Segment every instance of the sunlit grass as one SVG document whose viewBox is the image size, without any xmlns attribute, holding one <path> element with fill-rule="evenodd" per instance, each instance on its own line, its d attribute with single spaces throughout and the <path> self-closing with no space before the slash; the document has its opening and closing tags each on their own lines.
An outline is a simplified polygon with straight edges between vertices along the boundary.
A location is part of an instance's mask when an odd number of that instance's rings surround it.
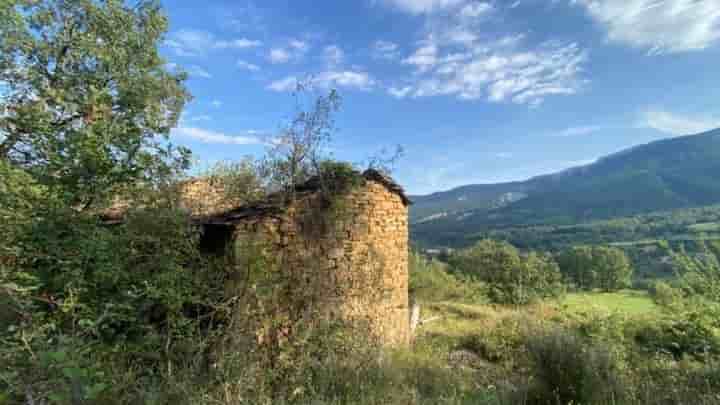
<svg viewBox="0 0 720 405">
<path fill-rule="evenodd" d="M 571 312 L 585 312 L 594 310 L 598 310 L 616 312 L 622 312 L 628 315 L 649 315 L 659 311 L 659 307 L 655 304 L 646 291 L 627 290 L 609 293 L 597 292 L 570 293 L 561 302 L 561 306 Z"/>
</svg>

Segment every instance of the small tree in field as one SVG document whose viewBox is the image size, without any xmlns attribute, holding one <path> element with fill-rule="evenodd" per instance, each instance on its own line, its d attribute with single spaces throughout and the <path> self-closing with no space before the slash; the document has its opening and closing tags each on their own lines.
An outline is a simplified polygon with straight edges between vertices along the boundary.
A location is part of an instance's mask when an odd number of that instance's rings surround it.
<svg viewBox="0 0 720 405">
<path fill-rule="evenodd" d="M 487 282 L 490 298 L 498 303 L 525 304 L 537 298 L 550 297 L 556 296 L 562 292 L 561 277 L 557 264 L 551 257 L 532 252 L 525 256 L 521 256 L 519 251 L 508 243 L 489 240 L 480 241 L 472 247 L 454 254 L 450 259 L 450 264 L 457 272 Z"/>
<path fill-rule="evenodd" d="M 624 251 L 618 248 L 598 246 L 576 246 L 562 253 L 558 259 L 561 270 L 566 277 L 574 282 L 579 288 L 588 289 L 598 288 L 607 291 L 616 291 L 630 286 L 633 272 L 633 266 Z"/>
<path fill-rule="evenodd" d="M 595 247 L 593 254 L 593 259 L 595 270 L 597 277 L 597 287 L 607 292 L 619 290 L 630 287 L 632 280 L 633 268 L 628 257 L 623 250 L 617 248 L 605 247 Z"/>
</svg>

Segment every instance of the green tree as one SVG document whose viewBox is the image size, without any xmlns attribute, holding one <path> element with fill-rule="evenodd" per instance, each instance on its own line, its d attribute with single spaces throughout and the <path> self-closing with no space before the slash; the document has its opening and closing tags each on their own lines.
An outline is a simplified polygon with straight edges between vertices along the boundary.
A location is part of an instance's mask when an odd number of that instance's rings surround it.
<svg viewBox="0 0 720 405">
<path fill-rule="evenodd" d="M 486 239 L 479 242 L 472 247 L 461 251 L 451 256 L 450 265 L 456 271 L 488 283 L 488 294 L 493 301 L 501 303 L 525 304 L 537 298 L 556 296 L 562 291 L 561 278 L 558 266 L 550 256 L 531 252 L 523 257 L 517 249 L 508 243 Z"/>
<path fill-rule="evenodd" d="M 189 96 L 183 85 L 186 74 L 169 72 L 157 49 L 169 24 L 157 1 L 141 0 L 132 8 L 121 0 L 1 0 L 0 8 L 0 81 L 3 85 L 0 95 L 0 159 L 26 171 L 75 208 L 86 208 L 111 192 L 115 186 L 141 181 L 152 182 L 160 174 L 168 174 L 188 166 L 189 150 L 173 147 L 168 141 L 170 131 L 177 123 L 182 109 Z"/>
<path fill-rule="evenodd" d="M 558 257 L 558 261 L 561 270 L 565 277 L 572 281 L 578 288 L 589 289 L 594 287 L 596 282 L 596 275 L 593 263 L 593 249 L 589 246 L 574 246 L 562 253 Z"/>
<path fill-rule="evenodd" d="M 588 289 L 598 288 L 607 291 L 616 291 L 630 286 L 634 270 L 632 264 L 623 250 L 617 248 L 601 246 L 577 246 L 569 249 L 561 254 L 558 258 L 561 270 L 565 277 L 573 281 L 579 288 Z"/>
<path fill-rule="evenodd" d="M 687 253 L 684 248 L 679 251 L 672 254 L 673 261 L 673 265 L 679 277 L 680 286 L 687 296 L 694 297 L 692 296 L 701 297 L 716 302 L 720 302 L 720 258 L 715 254 L 713 247 L 710 248 L 704 243 L 700 245 L 699 253 L 693 254 Z"/>
<path fill-rule="evenodd" d="M 630 287 L 632 279 L 633 268 L 627 256 L 623 250 L 617 248 L 607 247 L 595 247 L 593 250 L 593 261 L 594 267 L 597 277 L 597 287 L 608 292 Z"/>
</svg>

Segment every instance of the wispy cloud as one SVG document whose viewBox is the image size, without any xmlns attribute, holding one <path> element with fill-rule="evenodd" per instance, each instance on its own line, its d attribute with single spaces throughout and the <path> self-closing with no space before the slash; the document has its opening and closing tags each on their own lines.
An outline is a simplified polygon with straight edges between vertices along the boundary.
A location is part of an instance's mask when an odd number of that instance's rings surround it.
<svg viewBox="0 0 720 405">
<path fill-rule="evenodd" d="M 382 40 L 378 40 L 373 44 L 372 49 L 372 56 L 378 59 L 394 60 L 400 58 L 399 46 L 395 43 L 388 41 Z"/>
<path fill-rule="evenodd" d="M 485 99 L 493 103 L 508 102 L 538 106 L 547 96 L 575 94 L 580 91 L 588 81 L 582 77 L 584 66 L 588 58 L 588 52 L 575 42 L 546 41 L 538 45 L 532 44 L 520 33 L 492 29 L 487 26 L 500 20 L 494 14 L 501 12 L 490 2 L 469 1 L 450 5 L 446 12 L 427 16 L 424 35 L 411 53 L 399 62 L 404 65 L 412 67 L 415 73 L 400 82 L 394 82 L 388 93 L 398 98 L 413 97 L 451 96 L 465 100 Z"/>
<path fill-rule="evenodd" d="M 587 81 L 580 77 L 588 54 L 575 43 L 566 44 L 555 42 L 547 42 L 534 49 L 525 49 L 515 45 L 520 38 L 516 36 L 507 36 L 491 43 L 478 44 L 472 43 L 450 46 L 445 50 L 430 37 L 409 57 L 402 62 L 416 68 L 416 79 L 407 84 L 413 90 L 402 94 L 417 97 L 450 95 L 469 100 L 484 98 L 492 102 L 500 102 L 511 101 L 515 103 L 537 105 L 547 96 L 563 94 L 576 94 Z M 463 48 L 461 52 L 453 51 L 459 46 Z"/>
<path fill-rule="evenodd" d="M 376 82 L 367 72 L 346 70 L 336 71 L 329 70 L 310 77 L 309 79 L 312 84 L 320 88 L 342 88 L 367 91 L 375 86 Z M 299 79 L 295 76 L 290 76 L 270 83 L 267 88 L 270 90 L 278 92 L 288 92 L 296 89 Z"/>
<path fill-rule="evenodd" d="M 494 155 L 496 158 L 503 159 L 508 159 L 513 157 L 512 153 L 502 152 L 501 153 L 497 153 Z"/>
<path fill-rule="evenodd" d="M 267 56 L 269 61 L 274 64 L 282 64 L 302 59 L 309 50 L 311 45 L 305 41 L 297 39 L 290 39 L 285 46 L 280 46 L 271 48 Z"/>
<path fill-rule="evenodd" d="M 720 127 L 720 118 L 716 117 L 683 115 L 656 109 L 643 111 L 637 125 L 640 127 L 656 129 L 661 132 L 677 136 L 696 134 Z"/>
<path fill-rule="evenodd" d="M 241 69 L 246 70 L 253 72 L 256 72 L 261 70 L 260 66 L 241 60 L 236 61 L 236 66 Z"/>
<path fill-rule="evenodd" d="M 182 126 L 175 129 L 172 134 L 175 136 L 190 139 L 204 143 L 211 144 L 238 145 L 258 145 L 263 143 L 261 133 L 257 131 L 247 131 L 241 135 L 230 135 L 223 133 L 195 127 Z"/>
<path fill-rule="evenodd" d="M 584 126 L 570 127 L 557 132 L 550 134 L 554 136 L 565 137 L 588 135 L 597 132 L 604 129 L 604 127 L 599 125 L 587 125 L 589 126 Z"/>
<path fill-rule="evenodd" d="M 488 13 L 493 9 L 492 5 L 490 3 L 482 2 L 474 2 L 466 5 L 461 8 L 460 12 L 460 16 L 466 18 L 475 18 Z"/>
<path fill-rule="evenodd" d="M 245 49 L 258 47 L 262 45 L 261 41 L 244 38 L 220 39 L 208 31 L 185 29 L 171 33 L 165 43 L 165 45 L 172 49 L 177 56 L 200 56 L 204 55 L 211 50 L 234 49 Z"/>
<path fill-rule="evenodd" d="M 649 54 L 686 52 L 705 49 L 720 40 L 720 2 L 715 0 L 570 0 L 571 4 L 581 5 L 590 16 L 606 30 L 608 40 L 625 44 L 635 47 L 647 49 Z"/>
<path fill-rule="evenodd" d="M 211 105 L 216 108 L 220 108 L 223 104 L 221 101 L 216 99 L 211 102 Z"/>
<path fill-rule="evenodd" d="M 335 45 L 328 45 L 323 50 L 323 57 L 326 62 L 329 66 L 336 66 L 341 65 L 344 61 L 345 57 L 345 53 L 339 46 Z"/>
<path fill-rule="evenodd" d="M 267 86 L 267 89 L 278 92 L 288 92 L 293 91 L 297 88 L 299 81 L 296 76 L 291 76 L 274 81 Z"/>
<path fill-rule="evenodd" d="M 208 71 L 201 67 L 196 65 L 191 65 L 186 68 L 186 70 L 189 76 L 194 77 L 204 78 L 208 79 L 213 77 L 212 76 Z"/>
<path fill-rule="evenodd" d="M 413 90 L 413 86 L 406 86 L 402 87 L 389 87 L 388 89 L 388 93 L 393 96 L 400 99 L 404 98 L 411 94 Z"/>
<path fill-rule="evenodd" d="M 435 12 L 454 7 L 455 7 L 468 1 L 466 0 L 381 0 L 381 2 L 402 11 L 413 14 L 421 14 Z"/>
</svg>

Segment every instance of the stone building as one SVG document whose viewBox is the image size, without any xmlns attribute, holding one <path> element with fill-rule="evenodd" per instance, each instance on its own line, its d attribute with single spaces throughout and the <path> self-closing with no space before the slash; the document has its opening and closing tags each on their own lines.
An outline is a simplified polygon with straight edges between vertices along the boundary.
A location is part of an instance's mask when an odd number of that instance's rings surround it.
<svg viewBox="0 0 720 405">
<path fill-rule="evenodd" d="M 408 207 L 410 202 L 399 185 L 376 170 L 368 170 L 363 173 L 353 173 L 358 183 L 341 193 L 335 193 L 330 202 L 317 178 L 298 186 L 289 200 L 287 194 L 275 194 L 262 201 L 244 205 L 238 201 L 229 201 L 225 196 L 222 184 L 211 179 L 192 180 L 179 184 L 180 205 L 190 213 L 197 224 L 202 227 L 201 250 L 208 254 L 233 253 L 235 266 L 242 267 L 243 256 L 249 249 L 262 245 L 263 255 L 273 259 L 274 265 L 294 276 L 299 290 L 312 289 L 319 294 L 313 297 L 314 315 L 360 324 L 387 345 L 403 345 L 410 341 L 408 298 Z M 127 205 L 120 202 L 102 215 L 108 224 L 122 222 Z M 237 294 L 243 287 L 242 280 L 228 280 L 226 288 L 228 295 Z"/>
<path fill-rule="evenodd" d="M 209 253 L 218 253 L 233 248 L 239 262 L 244 251 L 261 242 L 265 255 L 273 258 L 282 271 L 292 272 L 298 282 L 296 288 L 316 291 L 314 310 L 317 315 L 361 324 L 387 345 L 404 345 L 410 341 L 408 299 L 408 207 L 410 203 L 402 189 L 389 178 L 374 170 L 369 170 L 361 174 L 359 184 L 334 196 L 332 201 L 328 201 L 316 179 L 296 188 L 294 196 L 290 201 L 284 196 L 274 196 L 260 202 L 212 213 L 199 219 L 203 227 L 202 248 Z M 230 295 L 243 286 L 241 280 L 230 280 L 228 287 Z"/>
</svg>

